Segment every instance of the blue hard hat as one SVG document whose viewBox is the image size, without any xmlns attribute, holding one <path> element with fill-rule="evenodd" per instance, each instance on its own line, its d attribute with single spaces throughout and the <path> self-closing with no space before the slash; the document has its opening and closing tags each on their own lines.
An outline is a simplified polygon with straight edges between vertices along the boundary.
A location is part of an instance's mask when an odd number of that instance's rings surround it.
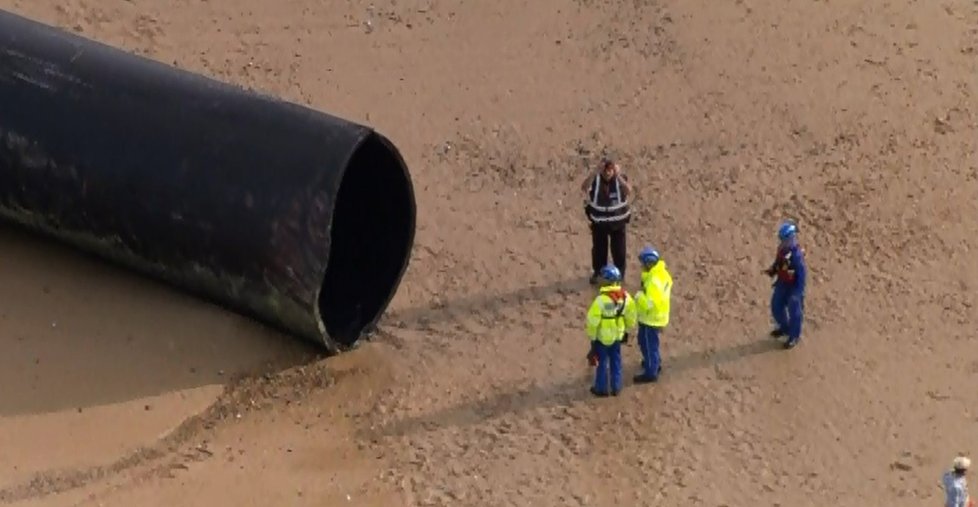
<svg viewBox="0 0 978 507">
<path fill-rule="evenodd" d="M 621 281 L 621 274 L 619 270 L 616 266 L 612 265 L 608 265 L 601 269 L 601 272 L 600 272 L 602 279 L 612 282 L 617 282 Z"/>
<path fill-rule="evenodd" d="M 790 221 L 786 221 L 779 226 L 778 232 L 778 236 L 781 241 L 794 237 L 798 231 L 797 227 L 794 223 Z"/>
<path fill-rule="evenodd" d="M 660 255 L 657 250 L 650 246 L 645 246 L 641 251 L 638 256 L 639 260 L 644 264 L 649 265 L 654 264 L 659 261 Z"/>
</svg>

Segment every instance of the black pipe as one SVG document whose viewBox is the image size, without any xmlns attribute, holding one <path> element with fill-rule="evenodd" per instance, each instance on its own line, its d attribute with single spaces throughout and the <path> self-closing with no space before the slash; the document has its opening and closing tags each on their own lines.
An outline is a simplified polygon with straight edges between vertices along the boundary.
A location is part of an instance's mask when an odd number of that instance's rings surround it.
<svg viewBox="0 0 978 507">
<path fill-rule="evenodd" d="M 415 231 L 415 200 L 408 170 L 396 146 L 371 128 L 304 107 L 255 93 L 131 54 L 0 10 L 0 217 L 207 298 L 335 352 L 352 347 L 377 321 L 390 302 L 407 267 Z"/>
</svg>

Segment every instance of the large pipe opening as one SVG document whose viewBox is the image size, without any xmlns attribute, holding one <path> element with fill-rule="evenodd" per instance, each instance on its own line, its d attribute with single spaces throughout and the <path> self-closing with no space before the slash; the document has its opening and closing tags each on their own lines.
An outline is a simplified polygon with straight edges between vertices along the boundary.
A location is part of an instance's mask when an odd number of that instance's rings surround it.
<svg viewBox="0 0 978 507">
<path fill-rule="evenodd" d="M 155 62 L 0 10 L 0 122 L 0 219 L 21 224 L 206 298 L 336 352 L 351 347 L 377 321 L 392 298 L 408 265 L 414 235 L 415 205 L 408 169 L 397 149 L 386 137 L 367 127 L 315 110 L 262 95 Z"/>
<path fill-rule="evenodd" d="M 345 171 L 336 197 L 331 234 L 329 259 L 318 299 L 319 312 L 328 336 L 346 347 L 353 345 L 364 330 L 376 322 L 391 299 L 407 266 L 415 230 L 415 205 L 411 183 L 397 152 L 388 142 L 375 132 L 371 132 L 354 153 Z"/>
</svg>

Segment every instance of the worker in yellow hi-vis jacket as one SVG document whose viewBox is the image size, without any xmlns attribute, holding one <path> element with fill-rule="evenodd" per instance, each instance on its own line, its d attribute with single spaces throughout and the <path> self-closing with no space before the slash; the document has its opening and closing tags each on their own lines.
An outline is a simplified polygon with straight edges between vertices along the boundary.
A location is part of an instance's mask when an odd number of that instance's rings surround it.
<svg viewBox="0 0 978 507">
<path fill-rule="evenodd" d="M 600 270 L 600 291 L 588 310 L 586 330 L 592 345 L 588 357 L 591 364 L 597 367 L 591 393 L 597 396 L 618 395 L 622 388 L 622 365 L 621 344 L 627 342 L 627 331 L 637 324 L 637 313 L 634 300 L 621 286 L 621 272 L 613 265 L 609 265 Z"/>
<path fill-rule="evenodd" d="M 647 246 L 639 253 L 639 259 L 643 267 L 641 277 L 641 290 L 636 293 L 636 305 L 638 309 L 638 341 L 643 357 L 643 371 L 632 379 L 637 383 L 657 382 L 661 372 L 660 333 L 669 323 L 672 278 L 657 249 Z"/>
</svg>

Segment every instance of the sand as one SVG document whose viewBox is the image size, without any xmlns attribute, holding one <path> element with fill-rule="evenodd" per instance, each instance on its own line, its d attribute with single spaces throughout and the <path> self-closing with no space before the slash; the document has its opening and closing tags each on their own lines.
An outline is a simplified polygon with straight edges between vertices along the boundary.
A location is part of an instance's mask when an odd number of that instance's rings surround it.
<svg viewBox="0 0 978 507">
<path fill-rule="evenodd" d="M 668 0 L 396 1 L 131 0 L 0 0 L 1 7 L 194 71 L 283 97 L 377 127 L 400 147 L 412 171 L 418 197 L 418 235 L 408 272 L 376 339 L 353 352 L 328 359 L 248 319 L 9 228 L 0 228 L 0 502 L 22 506 L 399 505 L 920 506 L 941 501 L 939 478 L 957 452 L 976 454 L 978 339 L 975 335 L 978 231 L 978 7 L 967 1 Z M 582 319 L 593 290 L 587 285 L 590 242 L 577 188 L 586 170 L 606 150 L 616 156 L 639 190 L 629 234 L 629 289 L 636 286 L 635 254 L 644 242 L 658 246 L 674 275 L 672 323 L 663 337 L 664 375 L 659 385 L 628 386 L 618 398 L 591 398 Z M 767 337 L 769 280 L 759 273 L 772 259 L 777 222 L 787 216 L 798 218 L 811 272 L 803 343 L 787 352 Z M 627 378 L 638 369 L 639 352 L 634 343 L 625 348 Z"/>
</svg>

